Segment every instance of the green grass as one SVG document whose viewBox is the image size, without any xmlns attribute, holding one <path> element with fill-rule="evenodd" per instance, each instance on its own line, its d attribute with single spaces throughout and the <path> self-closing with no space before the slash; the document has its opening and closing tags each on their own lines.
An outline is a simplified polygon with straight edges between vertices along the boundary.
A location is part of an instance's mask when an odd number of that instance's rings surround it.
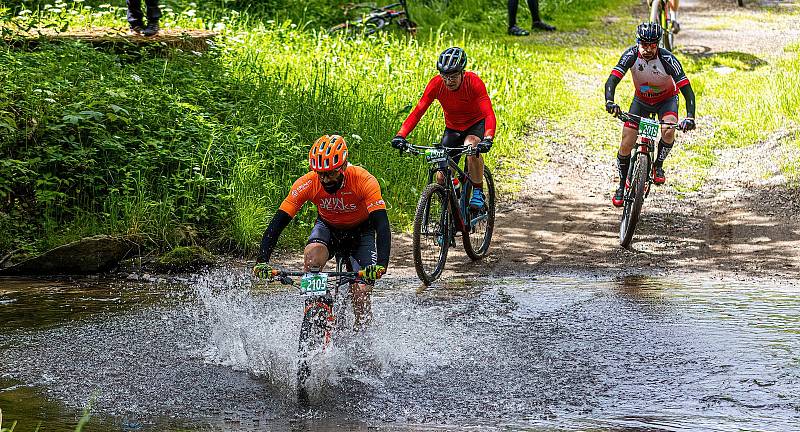
<svg viewBox="0 0 800 432">
<path fill-rule="evenodd" d="M 336 21 L 338 10 L 274 9 L 231 11 L 204 4 L 199 7 L 182 2 L 166 3 L 164 27 L 207 28 L 223 32 L 215 48 L 205 54 L 173 52 L 163 56 L 157 48 L 102 52 L 80 43 L 41 46 L 33 51 L 5 48 L 0 53 L 0 218 L 0 252 L 18 248 L 39 250 L 95 233 L 140 234 L 162 249 L 197 240 L 222 250 L 254 251 L 267 223 L 294 179 L 305 172 L 308 145 L 325 132 L 347 136 L 353 162 L 367 167 L 380 180 L 394 227 L 407 228 L 426 173 L 422 160 L 398 157 L 387 144 L 435 72 L 435 56 L 449 45 L 463 46 L 470 56 L 469 69 L 477 72 L 487 84 L 499 122 L 496 146 L 488 157 L 506 196 L 520 183 L 514 181 L 544 166 L 550 145 L 578 141 L 610 162 L 618 144 L 619 124 L 603 111 L 602 85 L 623 49 L 632 42 L 631 31 L 637 21 L 629 12 L 636 1 L 560 0 L 542 2 L 544 17 L 563 31 L 520 39 L 506 36 L 506 2 L 495 0 L 454 0 L 411 8 L 412 17 L 422 25 L 416 39 L 397 31 L 352 41 L 331 37 L 318 29 Z M 782 119 L 797 120 L 797 51 L 792 58 L 771 65 L 741 54 L 692 59 L 681 56 L 698 95 L 701 125 L 712 134 L 697 134 L 676 152 L 675 163 L 697 171 L 696 181 L 678 186 L 686 190 L 701 187 L 705 170 L 715 162 L 713 147 L 753 144 L 781 126 Z M 124 26 L 124 8 L 88 3 L 60 3 L 44 11 L 32 9 L 2 26 L 8 30 L 51 24 L 57 27 Z M 410 138 L 419 144 L 437 140 L 443 126 L 441 110 L 434 105 Z M 283 246 L 300 245 L 307 234 L 315 212 L 308 205 L 284 237 Z M 633 89 L 628 78 L 618 87 L 618 100 L 628 104 Z M 720 77 L 718 66 L 734 68 L 733 77 Z M 526 24 L 530 18 L 523 4 L 518 20 Z"/>
</svg>

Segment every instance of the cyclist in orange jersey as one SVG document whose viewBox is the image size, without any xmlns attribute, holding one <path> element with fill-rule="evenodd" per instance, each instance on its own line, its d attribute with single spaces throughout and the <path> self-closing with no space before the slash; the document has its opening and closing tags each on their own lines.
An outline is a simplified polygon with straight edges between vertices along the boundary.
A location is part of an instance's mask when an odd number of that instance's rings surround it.
<svg viewBox="0 0 800 432">
<path fill-rule="evenodd" d="M 351 288 L 356 328 L 362 327 L 371 320 L 371 291 L 375 281 L 386 272 L 390 255 L 391 233 L 386 208 L 378 182 L 366 169 L 347 163 L 348 152 L 345 139 L 337 135 L 324 135 L 312 145 L 309 154 L 309 166 L 311 171 L 296 180 L 271 221 L 263 236 L 258 261 L 252 272 L 259 277 L 270 277 L 272 268 L 268 263 L 281 233 L 305 203 L 310 201 L 317 207 L 318 216 L 304 251 L 304 270 L 322 269 L 328 260 L 339 253 L 348 257 L 353 271 L 364 270 L 365 277 L 358 280 Z"/>
</svg>

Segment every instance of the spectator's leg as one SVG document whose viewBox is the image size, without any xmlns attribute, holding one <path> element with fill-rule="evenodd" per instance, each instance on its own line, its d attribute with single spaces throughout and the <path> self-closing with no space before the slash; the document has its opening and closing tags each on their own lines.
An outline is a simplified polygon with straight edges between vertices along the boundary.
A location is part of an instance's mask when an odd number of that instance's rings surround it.
<svg viewBox="0 0 800 432">
<path fill-rule="evenodd" d="M 147 11 L 147 17 L 148 23 L 154 22 L 157 23 L 162 15 L 159 6 L 159 0 L 145 0 Z"/>
<path fill-rule="evenodd" d="M 533 22 L 541 22 L 540 14 L 539 9 L 539 4 L 538 0 L 527 0 L 528 5 L 533 19 Z"/>
<path fill-rule="evenodd" d="M 516 21 L 518 8 L 518 0 L 508 0 L 508 9 L 509 21 L 508 34 L 515 36 L 525 36 L 530 33 L 528 31 L 520 28 L 516 25 Z"/>
<path fill-rule="evenodd" d="M 537 29 L 547 31 L 552 31 L 556 29 L 554 26 L 544 23 L 541 19 L 539 9 L 539 0 L 527 0 L 528 5 L 530 9 L 533 23 L 532 24 L 533 29 Z"/>
<path fill-rule="evenodd" d="M 140 27 L 144 27 L 143 18 L 144 18 L 141 7 L 141 0 L 126 0 L 127 6 L 127 20 L 131 28 L 136 26 Z"/>
<path fill-rule="evenodd" d="M 518 6 L 518 0 L 508 0 L 508 8 L 509 26 L 508 24 L 509 29 L 516 26 L 516 22 Z"/>
</svg>

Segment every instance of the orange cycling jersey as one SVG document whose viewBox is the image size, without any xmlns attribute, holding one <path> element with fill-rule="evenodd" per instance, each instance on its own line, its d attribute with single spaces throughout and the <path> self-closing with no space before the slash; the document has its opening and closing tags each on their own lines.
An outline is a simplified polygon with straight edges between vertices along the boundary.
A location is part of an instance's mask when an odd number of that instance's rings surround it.
<svg viewBox="0 0 800 432">
<path fill-rule="evenodd" d="M 324 190 L 316 172 L 312 171 L 306 174 L 295 181 L 288 195 L 280 206 L 280 209 L 293 218 L 306 202 L 311 201 L 317 208 L 319 217 L 330 226 L 339 229 L 347 229 L 356 227 L 368 219 L 371 212 L 386 209 L 385 203 L 382 197 L 380 187 L 375 177 L 362 167 L 352 165 L 348 165 L 344 173 L 344 180 L 342 185 L 334 194 L 330 194 Z"/>
</svg>

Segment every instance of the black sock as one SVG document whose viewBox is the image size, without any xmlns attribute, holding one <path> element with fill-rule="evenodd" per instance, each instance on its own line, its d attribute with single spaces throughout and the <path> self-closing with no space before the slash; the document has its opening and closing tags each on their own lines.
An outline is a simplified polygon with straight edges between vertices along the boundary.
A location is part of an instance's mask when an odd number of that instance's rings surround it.
<svg viewBox="0 0 800 432">
<path fill-rule="evenodd" d="M 667 157 L 671 150 L 675 142 L 669 144 L 665 143 L 662 138 L 658 144 L 658 150 L 656 159 L 655 164 L 658 166 L 662 166 L 664 161 Z"/>
<path fill-rule="evenodd" d="M 628 173 L 630 165 L 631 159 L 631 155 L 625 156 L 618 154 L 617 157 L 618 166 L 620 179 L 620 187 L 624 187 L 625 183 Z"/>
</svg>

